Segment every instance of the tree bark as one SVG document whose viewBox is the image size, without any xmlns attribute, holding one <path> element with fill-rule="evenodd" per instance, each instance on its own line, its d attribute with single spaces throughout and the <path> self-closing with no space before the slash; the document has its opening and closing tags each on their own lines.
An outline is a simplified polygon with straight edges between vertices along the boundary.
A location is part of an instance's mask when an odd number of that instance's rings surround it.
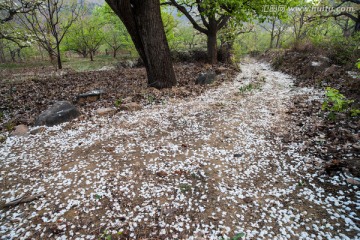
<svg viewBox="0 0 360 240">
<path fill-rule="evenodd" d="M 217 62 L 217 38 L 216 33 L 214 34 L 215 33 L 207 35 L 207 44 L 208 60 L 210 64 L 216 64 Z"/>
<path fill-rule="evenodd" d="M 172 64 L 169 47 L 167 42 L 163 24 L 161 19 L 160 8 L 160 1 L 156 0 L 105 0 L 123 22 L 129 33 L 140 56 L 143 61 L 147 71 L 148 81 L 148 86 L 160 89 L 163 88 L 169 88 L 177 84 Z"/>
<path fill-rule="evenodd" d="M 359 12 L 356 23 L 355 24 L 355 30 L 354 28 L 355 33 L 356 33 L 360 32 L 360 14 Z"/>
<path fill-rule="evenodd" d="M 273 19 L 271 25 L 272 23 L 271 34 L 270 38 L 271 36 L 270 43 L 270 49 L 272 49 L 274 44 L 275 35 L 274 33 L 275 29 L 276 19 Z"/>
<path fill-rule="evenodd" d="M 207 36 L 207 44 L 208 60 L 210 64 L 217 64 L 217 25 L 215 17 L 209 19 L 209 30 Z"/>
<path fill-rule="evenodd" d="M 59 44 L 60 46 L 59 42 L 56 47 L 57 49 L 57 61 L 58 69 L 62 69 L 62 64 L 61 57 L 60 48 Z"/>
</svg>

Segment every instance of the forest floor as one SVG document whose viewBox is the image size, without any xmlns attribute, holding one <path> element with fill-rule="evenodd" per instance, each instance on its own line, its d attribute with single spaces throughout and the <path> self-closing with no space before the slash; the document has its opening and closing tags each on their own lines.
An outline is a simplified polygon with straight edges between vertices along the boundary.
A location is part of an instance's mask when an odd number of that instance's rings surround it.
<svg viewBox="0 0 360 240">
<path fill-rule="evenodd" d="M 326 141 L 327 131 L 322 118 L 318 113 L 323 97 L 322 91 L 307 87 L 295 87 L 293 77 L 273 70 L 268 64 L 248 59 L 241 64 L 242 73 L 231 81 L 222 81 L 217 85 L 200 92 L 198 96 L 177 97 L 173 94 L 160 104 L 148 104 L 139 112 L 122 112 L 106 117 L 93 116 L 89 118 L 47 128 L 42 132 L 26 137 L 10 137 L 0 146 L 0 201 L 4 203 L 22 196 L 27 202 L 0 210 L 0 233 L 1 239 L 152 239 L 360 239 L 360 193 L 357 180 L 352 175 L 357 173 L 357 169 L 350 169 L 350 164 L 338 166 L 341 162 L 328 152 L 325 160 L 317 150 Z M 345 150 L 348 163 L 358 157 L 358 152 L 349 144 L 350 139 L 333 147 Z M 356 129 L 348 134 L 359 136 Z"/>
</svg>

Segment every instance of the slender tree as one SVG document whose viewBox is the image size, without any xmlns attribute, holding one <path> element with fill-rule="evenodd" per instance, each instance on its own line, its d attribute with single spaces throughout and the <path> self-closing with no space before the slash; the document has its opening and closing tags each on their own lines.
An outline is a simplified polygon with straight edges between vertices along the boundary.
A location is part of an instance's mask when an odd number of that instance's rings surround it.
<svg viewBox="0 0 360 240">
<path fill-rule="evenodd" d="M 289 25 L 286 21 L 288 20 L 282 19 L 281 19 L 276 15 L 269 17 L 267 21 L 263 24 L 261 26 L 263 29 L 270 33 L 270 41 L 269 48 L 279 48 L 280 46 L 280 41 L 283 35 L 289 27 Z"/>
<path fill-rule="evenodd" d="M 121 49 L 125 49 L 131 52 L 134 48 L 134 46 L 130 36 L 126 28 L 123 23 L 119 20 L 118 16 L 112 11 L 108 4 L 104 4 L 103 6 L 95 8 L 93 14 L 97 19 L 102 26 L 102 29 L 104 33 L 104 40 L 111 49 L 113 53 L 113 57 L 116 58 L 117 56 L 117 52 Z"/>
<path fill-rule="evenodd" d="M 82 55 L 84 57 L 90 56 L 90 60 L 94 62 L 94 56 L 96 52 L 99 48 L 103 42 L 104 38 L 104 34 L 101 27 L 101 23 L 96 17 L 92 16 L 83 16 L 74 23 L 69 30 L 69 34 L 64 38 L 64 46 L 66 50 L 71 50 L 77 53 Z"/>
<path fill-rule="evenodd" d="M 52 62 L 56 57 L 57 65 L 58 69 L 62 69 L 62 64 L 60 50 L 60 45 L 65 35 L 68 31 L 71 26 L 76 20 L 80 16 L 81 8 L 82 4 L 80 4 L 76 1 L 71 2 L 63 0 L 44 0 L 44 3 L 34 12 L 30 14 L 25 15 L 20 18 L 25 27 L 35 36 L 35 38 L 40 44 L 48 53 Z"/>
<path fill-rule="evenodd" d="M 148 81 L 148 86 L 158 88 L 168 88 L 176 85 L 176 79 L 172 64 L 169 47 L 167 41 L 163 23 L 161 17 L 160 4 L 160 0 L 105 0 L 113 10 L 119 17 L 127 29 L 139 54 L 143 61 L 147 71 Z"/>
</svg>

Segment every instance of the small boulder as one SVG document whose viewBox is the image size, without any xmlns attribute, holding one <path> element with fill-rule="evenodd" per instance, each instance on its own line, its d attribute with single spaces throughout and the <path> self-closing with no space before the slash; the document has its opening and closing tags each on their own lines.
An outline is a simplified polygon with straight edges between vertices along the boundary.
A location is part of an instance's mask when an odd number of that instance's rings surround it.
<svg viewBox="0 0 360 240">
<path fill-rule="evenodd" d="M 99 108 L 101 109 L 97 109 L 96 112 L 97 114 L 101 116 L 110 115 L 115 113 L 116 109 L 112 108 Z"/>
<path fill-rule="evenodd" d="M 22 124 L 17 126 L 16 126 L 14 131 L 10 134 L 13 136 L 28 136 L 29 134 L 29 129 L 26 125 Z"/>
<path fill-rule="evenodd" d="M 215 73 L 209 72 L 208 73 L 204 73 L 200 74 L 196 80 L 195 84 L 200 85 L 204 85 L 211 84 L 217 79 L 217 75 Z"/>
<path fill-rule="evenodd" d="M 78 109 L 68 101 L 59 101 L 40 114 L 35 123 L 36 126 L 46 125 L 47 126 L 53 126 L 61 123 L 70 121 L 80 116 L 80 113 Z"/>
<path fill-rule="evenodd" d="M 83 94 L 78 95 L 76 99 L 77 103 L 81 104 L 85 103 L 94 102 L 100 99 L 101 95 L 105 93 L 104 92 L 103 90 L 92 90 L 94 91 L 90 91 Z"/>
<path fill-rule="evenodd" d="M 40 126 L 40 127 L 33 128 L 30 132 L 30 134 L 34 135 L 40 133 L 44 132 L 46 129 L 44 126 Z"/>
<path fill-rule="evenodd" d="M 125 104 L 122 104 L 119 108 L 120 110 L 125 111 L 138 111 L 142 109 L 142 106 L 137 103 L 133 102 Z"/>
</svg>

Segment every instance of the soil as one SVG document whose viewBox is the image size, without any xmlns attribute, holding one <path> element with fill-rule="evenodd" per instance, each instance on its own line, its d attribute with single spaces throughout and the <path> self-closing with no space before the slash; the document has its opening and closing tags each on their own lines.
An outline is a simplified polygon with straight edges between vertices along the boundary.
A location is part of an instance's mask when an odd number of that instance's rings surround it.
<svg viewBox="0 0 360 240">
<path fill-rule="evenodd" d="M 328 168 L 331 174 L 337 174 L 349 171 L 356 176 L 360 178 L 360 121 L 359 116 L 350 118 L 349 114 L 338 113 L 335 119 L 331 119 L 327 117 L 327 113 L 321 110 L 322 100 L 309 103 L 297 97 L 293 99 L 293 104 L 288 113 L 288 117 L 289 121 L 296 121 L 299 129 L 294 132 L 291 128 L 289 134 L 285 136 L 285 141 L 305 142 L 307 151 L 311 152 L 320 158 L 328 162 L 327 170 Z M 348 66 L 342 66 L 338 65 L 325 55 L 315 49 L 298 51 L 293 49 L 284 51 L 271 51 L 259 58 L 270 62 L 275 69 L 289 74 L 295 77 L 294 83 L 296 87 L 313 87 L 325 93 L 324 88 L 329 87 L 337 89 L 349 99 L 354 100 L 353 108 L 360 108 L 360 71 L 352 64 Z M 299 116 L 308 116 L 304 118 Z M 315 137 L 321 135 L 321 137 Z"/>
<path fill-rule="evenodd" d="M 242 73 L 231 80 L 220 82 L 206 89 L 198 95 L 185 98 L 166 95 L 169 90 L 158 91 L 168 97 L 160 104 L 147 104 L 141 111 L 117 113 L 113 116 L 94 116 L 47 128 L 43 131 L 27 137 L 8 137 L 1 147 L 0 202 L 7 203 L 19 197 L 40 196 L 33 201 L 23 203 L 0 210 L 0 233 L 3 239 L 230 239 L 357 239 L 360 235 L 358 181 L 351 173 L 341 174 L 326 171 L 327 161 L 311 151 L 311 145 L 318 140 L 322 142 L 327 140 L 322 133 L 306 138 L 301 138 L 308 126 L 326 124 L 321 117 L 298 108 L 295 101 L 316 107 L 323 99 L 322 92 L 310 87 L 296 87 L 291 76 L 272 70 L 268 64 L 249 59 L 241 64 Z M 333 162 L 339 164 L 338 169 L 345 170 L 340 162 Z"/>
<path fill-rule="evenodd" d="M 219 73 L 218 77 L 217 84 L 232 79 L 236 76 L 237 72 L 232 66 L 228 65 L 217 66 L 213 68 L 211 65 L 199 63 L 190 63 L 186 64 L 176 64 L 175 67 L 178 82 L 177 86 L 169 90 L 159 91 L 153 88 L 147 88 L 146 73 L 144 68 L 124 68 L 112 69 L 101 71 L 77 72 L 67 69 L 55 73 L 51 68 L 11 69 L 1 71 L 0 93 L 2 97 L 0 100 L 0 110 L 2 114 L 0 128 L 0 132 L 8 131 L 18 124 L 33 125 L 37 116 L 55 102 L 64 100 L 72 102 L 84 113 L 85 118 L 91 117 L 98 108 L 114 107 L 117 101 L 121 101 L 126 98 L 131 102 L 135 102 L 145 105 L 160 103 L 174 96 L 181 98 L 196 96 L 202 93 L 208 88 L 215 86 L 207 86 L 195 85 L 195 81 L 199 74 L 209 71 L 215 71 Z M 77 96 L 93 90 L 104 90 L 99 101 L 82 104 L 76 101 Z"/>
</svg>

